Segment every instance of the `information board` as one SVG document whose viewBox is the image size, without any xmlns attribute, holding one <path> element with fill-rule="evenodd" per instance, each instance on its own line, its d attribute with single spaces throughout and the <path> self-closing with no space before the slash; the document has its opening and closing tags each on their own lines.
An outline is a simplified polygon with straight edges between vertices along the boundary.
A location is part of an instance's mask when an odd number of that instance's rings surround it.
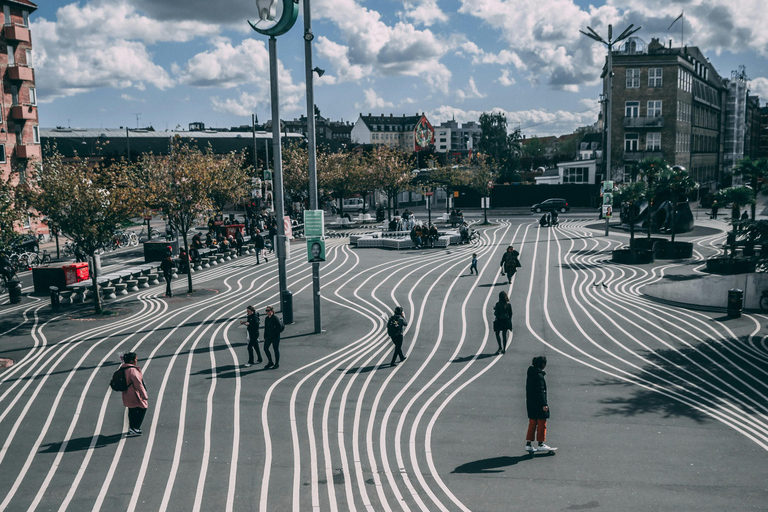
<svg viewBox="0 0 768 512">
<path fill-rule="evenodd" d="M 304 210 L 304 232 L 306 237 L 324 237 L 324 210 Z"/>
</svg>

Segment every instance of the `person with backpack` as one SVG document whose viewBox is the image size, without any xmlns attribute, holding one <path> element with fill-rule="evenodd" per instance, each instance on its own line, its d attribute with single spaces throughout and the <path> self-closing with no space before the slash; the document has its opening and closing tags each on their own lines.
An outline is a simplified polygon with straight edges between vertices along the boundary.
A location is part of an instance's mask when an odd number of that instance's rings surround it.
<svg viewBox="0 0 768 512">
<path fill-rule="evenodd" d="M 258 342 L 260 322 L 260 318 L 259 313 L 257 313 L 254 306 L 248 305 L 246 311 L 246 319 L 240 321 L 240 324 L 247 326 L 248 338 L 249 342 L 247 347 L 248 355 L 248 361 L 243 367 L 249 367 L 255 364 L 253 354 L 254 348 L 258 359 L 256 363 L 260 363 L 263 361 Z"/>
<path fill-rule="evenodd" d="M 498 349 L 496 355 L 505 353 L 508 336 L 508 331 L 512 330 L 512 310 L 507 293 L 500 290 L 498 302 L 494 305 L 494 318 L 493 327 L 498 345 Z M 502 336 L 499 335 L 503 333 L 503 345 L 502 342 Z"/>
<path fill-rule="evenodd" d="M 110 384 L 113 390 L 122 391 L 122 400 L 124 405 L 128 410 L 129 429 L 128 436 L 138 436 L 142 435 L 141 426 L 148 407 L 148 395 L 144 384 L 142 371 L 137 365 L 137 355 L 133 351 L 122 355 L 123 364 L 115 373 Z"/>
<path fill-rule="evenodd" d="M 546 445 L 547 420 L 550 416 L 547 395 L 547 388 L 544 369 L 547 364 L 546 356 L 538 356 L 533 358 L 531 366 L 527 369 L 526 388 L 526 402 L 529 424 L 526 436 L 526 443 L 525 450 L 530 453 L 537 452 L 548 452 L 557 450 Z M 534 435 L 539 444 L 535 449 L 531 444 L 534 440 Z"/>
<path fill-rule="evenodd" d="M 402 351 L 403 337 L 404 329 L 407 325 L 407 321 L 402 307 L 398 306 L 395 309 L 393 314 L 388 321 L 387 326 L 387 332 L 391 339 L 395 347 L 390 365 L 394 367 L 397 363 L 397 359 L 399 356 L 400 362 L 404 362 L 406 359 Z"/>
<path fill-rule="evenodd" d="M 502 275 L 506 274 L 508 280 L 508 284 L 511 284 L 512 277 L 513 277 L 517 270 L 521 265 L 519 261 L 519 253 L 510 245 L 505 252 L 500 263 L 502 270 Z"/>
<path fill-rule="evenodd" d="M 266 311 L 267 317 L 265 318 L 264 333 L 264 351 L 267 357 L 268 362 L 264 369 L 279 369 L 280 354 L 279 350 L 280 336 L 285 327 L 283 321 L 274 314 L 274 310 L 272 306 L 267 306 Z M 274 349 L 275 358 L 274 363 L 270 351 L 270 347 Z"/>
</svg>

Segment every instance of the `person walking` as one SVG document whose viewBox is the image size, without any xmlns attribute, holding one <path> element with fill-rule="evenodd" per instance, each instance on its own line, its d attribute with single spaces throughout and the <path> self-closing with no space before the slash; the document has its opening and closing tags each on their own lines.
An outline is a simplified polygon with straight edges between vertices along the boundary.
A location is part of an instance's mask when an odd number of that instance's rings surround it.
<svg viewBox="0 0 768 512">
<path fill-rule="evenodd" d="M 271 242 L 271 252 L 275 252 L 276 244 L 277 240 L 277 221 L 273 218 L 269 226 L 269 235 Z"/>
<path fill-rule="evenodd" d="M 470 269 L 470 275 L 474 274 L 473 273 L 473 271 L 475 275 L 479 275 L 477 267 L 477 253 L 473 253 L 472 255 L 472 259 Z"/>
<path fill-rule="evenodd" d="M 716 220 L 717 220 L 718 216 L 719 205 L 717 201 L 712 202 L 711 213 L 711 219 Z"/>
<path fill-rule="evenodd" d="M 175 266 L 171 255 L 166 255 L 165 259 L 162 262 L 160 268 L 163 273 L 163 276 L 166 282 L 166 291 L 165 296 L 172 297 L 171 283 L 173 276 L 172 270 Z"/>
<path fill-rule="evenodd" d="M 502 270 L 502 275 L 506 275 L 508 280 L 508 284 L 511 284 L 512 277 L 513 277 L 517 270 L 521 265 L 519 261 L 519 253 L 510 245 L 505 252 L 500 263 Z"/>
<path fill-rule="evenodd" d="M 267 306 L 266 311 L 266 315 L 264 329 L 264 351 L 268 361 L 264 369 L 278 369 L 280 357 L 279 346 L 281 333 L 284 329 L 284 322 L 274 314 L 274 310 L 272 306 Z M 274 362 L 270 351 L 271 347 L 274 351 Z"/>
<path fill-rule="evenodd" d="M 550 416 L 547 395 L 547 388 L 544 369 L 547 364 L 546 356 L 538 356 L 533 358 L 531 366 L 527 369 L 526 388 L 526 403 L 529 422 L 526 438 L 525 450 L 530 453 L 541 451 L 546 452 L 555 450 L 546 444 L 547 420 Z M 531 444 L 535 439 L 538 443 L 538 447 L 534 448 Z"/>
<path fill-rule="evenodd" d="M 265 247 L 265 243 L 264 238 L 261 234 L 260 230 L 256 228 L 255 234 L 255 238 L 254 242 L 255 244 L 257 261 L 257 265 L 260 264 L 259 259 Z M 268 263 L 268 259 L 265 254 L 264 258 L 266 263 Z"/>
<path fill-rule="evenodd" d="M 236 233 L 235 239 L 235 243 L 237 248 L 237 254 L 238 256 L 242 256 L 242 250 L 244 243 L 244 239 L 242 234 L 240 230 L 238 229 Z"/>
<path fill-rule="evenodd" d="M 387 326 L 387 332 L 391 339 L 395 347 L 390 365 L 394 367 L 397 363 L 397 359 L 399 356 L 400 362 L 404 362 L 406 359 L 402 351 L 404 329 L 407 325 L 407 321 L 402 307 L 398 306 L 395 309 L 393 314 L 388 321 Z"/>
<path fill-rule="evenodd" d="M 258 359 L 257 359 L 256 363 L 260 363 L 263 361 L 258 342 L 260 322 L 260 317 L 253 306 L 249 305 L 246 310 L 246 319 L 240 321 L 240 325 L 246 325 L 248 334 L 248 344 L 247 348 L 248 354 L 248 361 L 243 367 L 251 367 L 254 363 L 254 348 Z"/>
<path fill-rule="evenodd" d="M 125 374 L 125 380 L 128 388 L 122 392 L 122 398 L 124 406 L 128 409 L 129 429 L 128 436 L 138 436 L 142 435 L 141 426 L 148 407 L 148 395 L 144 384 L 142 371 L 137 365 L 137 356 L 135 352 L 130 352 L 123 355 L 123 363 L 121 366 Z"/>
<path fill-rule="evenodd" d="M 498 345 L 498 349 L 496 355 L 505 353 L 508 337 L 508 331 L 512 331 L 512 310 L 507 293 L 500 290 L 498 302 L 494 305 L 494 318 L 493 327 Z"/>
</svg>

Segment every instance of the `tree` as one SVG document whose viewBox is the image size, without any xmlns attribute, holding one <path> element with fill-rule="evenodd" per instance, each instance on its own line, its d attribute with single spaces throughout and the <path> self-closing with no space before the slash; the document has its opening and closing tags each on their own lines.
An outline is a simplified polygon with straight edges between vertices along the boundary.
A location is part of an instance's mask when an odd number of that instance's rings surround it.
<svg viewBox="0 0 768 512">
<path fill-rule="evenodd" d="M 187 234 L 204 213 L 212 211 L 213 205 L 209 192 L 211 182 L 220 179 L 225 179 L 216 156 L 210 153 L 204 153 L 190 144 L 182 142 L 178 136 L 172 140 L 169 156 L 141 155 L 141 165 L 149 169 L 156 183 L 156 197 L 155 202 L 173 227 L 182 235 L 185 250 L 189 255 Z M 188 272 L 188 292 L 193 293 L 191 272 Z"/>
<path fill-rule="evenodd" d="M 753 160 L 748 157 L 744 157 L 738 162 L 733 171 L 733 174 L 739 176 L 748 183 L 752 190 L 753 194 L 753 200 L 751 204 L 751 220 L 755 221 L 757 195 L 762 185 L 763 180 L 768 177 L 768 159 L 764 158 L 757 160 Z"/>
<path fill-rule="evenodd" d="M 641 181 L 625 184 L 619 188 L 616 198 L 621 204 L 627 204 L 629 211 L 630 233 L 630 249 L 634 249 L 635 217 L 638 203 L 646 199 L 647 187 L 645 182 Z"/>
<path fill-rule="evenodd" d="M 655 185 L 657 191 L 664 191 L 668 193 L 672 204 L 671 241 L 675 242 L 677 213 L 678 205 L 681 201 L 685 201 L 689 192 L 698 186 L 688 172 L 683 167 L 675 166 L 662 171 L 656 176 Z"/>
<path fill-rule="evenodd" d="M 93 260 L 97 252 L 111 242 L 116 228 L 123 222 L 138 214 L 141 206 L 139 183 L 133 165 L 126 161 L 114 161 L 108 164 L 97 165 L 88 159 L 76 157 L 70 162 L 64 162 L 60 153 L 55 150 L 44 157 L 36 171 L 34 189 L 31 193 L 31 203 L 37 211 L 46 216 L 53 225 L 58 226 Z M 92 265 L 92 288 L 96 314 L 102 313 L 102 305 L 98 287 L 98 265 Z"/>
<path fill-rule="evenodd" d="M 212 164 L 209 169 L 210 177 L 208 192 L 211 202 L 215 209 L 216 213 L 223 213 L 226 205 L 240 202 L 249 195 L 252 167 L 244 165 L 245 159 L 244 153 L 232 152 L 222 155 L 213 156 L 213 152 L 210 146 L 206 154 L 214 157 L 208 159 Z"/>
<path fill-rule="evenodd" d="M 308 198 L 309 194 L 308 159 L 308 152 L 305 144 L 297 142 L 290 142 L 283 148 L 282 153 L 283 183 L 285 192 L 292 197 Z"/>
<path fill-rule="evenodd" d="M 340 211 L 343 216 L 343 200 L 357 192 L 360 173 L 363 165 L 360 153 L 354 150 L 343 150 L 335 153 L 319 153 L 317 157 L 318 185 L 338 201 Z"/>
<path fill-rule="evenodd" d="M 647 219 L 647 238 L 651 238 L 652 220 L 652 208 L 656 191 L 655 183 L 656 177 L 661 171 L 669 168 L 663 159 L 655 158 L 645 158 L 638 163 L 636 167 L 637 172 L 645 179 L 646 183 Z"/>
<path fill-rule="evenodd" d="M 474 158 L 471 166 L 465 170 L 464 183 L 468 188 L 483 197 L 490 196 L 490 191 L 499 174 L 491 167 L 488 156 L 480 154 Z M 484 209 L 484 220 L 483 224 L 488 224 L 487 215 L 487 209 Z"/>
<path fill-rule="evenodd" d="M 20 226 L 28 212 L 28 207 L 27 200 L 29 193 L 27 184 L 23 182 L 20 183 L 16 173 L 12 172 L 5 178 L 0 177 L 0 254 L 12 252 L 14 244 L 18 243 L 21 239 L 23 235 L 16 230 L 16 227 Z"/>
<path fill-rule="evenodd" d="M 520 152 L 520 144 L 521 136 L 518 128 L 510 134 L 508 130 L 506 115 L 500 112 L 490 113 L 483 112 L 479 120 L 482 132 L 479 144 L 478 151 L 486 156 L 489 160 L 488 164 L 498 169 L 504 179 L 515 171 L 516 162 Z"/>
<path fill-rule="evenodd" d="M 444 165 L 440 165 L 435 168 L 430 170 L 430 179 L 435 186 L 442 188 L 446 191 L 447 196 L 451 196 L 464 182 L 465 174 L 459 165 L 453 165 L 448 164 Z M 448 201 L 446 199 L 446 213 L 450 209 Z"/>
<path fill-rule="evenodd" d="M 732 187 L 720 190 L 715 196 L 716 200 L 721 204 L 732 203 L 732 214 L 731 219 L 732 225 L 735 231 L 740 219 L 740 208 L 750 204 L 754 201 L 753 190 L 745 186 L 738 187 Z"/>
<path fill-rule="evenodd" d="M 383 190 L 387 197 L 388 220 L 391 220 L 392 201 L 396 199 L 397 195 L 408 187 L 411 182 L 414 163 L 413 156 L 396 149 L 381 145 L 377 145 L 369 156 L 368 163 L 373 172 L 375 187 Z"/>
</svg>

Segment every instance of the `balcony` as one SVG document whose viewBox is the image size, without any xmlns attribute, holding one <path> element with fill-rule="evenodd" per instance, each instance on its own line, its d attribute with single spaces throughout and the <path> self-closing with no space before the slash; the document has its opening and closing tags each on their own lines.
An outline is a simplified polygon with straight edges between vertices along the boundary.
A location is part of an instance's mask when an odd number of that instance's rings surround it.
<svg viewBox="0 0 768 512">
<path fill-rule="evenodd" d="M 23 42 L 30 43 L 31 42 L 29 29 L 20 25 L 5 25 L 5 36 L 7 40 L 12 41 Z"/>
<path fill-rule="evenodd" d="M 40 150 L 40 145 L 34 144 L 24 144 L 20 145 L 15 145 L 15 156 L 18 158 L 23 159 L 40 158 L 41 153 Z"/>
<path fill-rule="evenodd" d="M 33 70 L 26 66 L 21 66 L 17 65 L 15 66 L 8 66 L 8 75 L 9 79 L 13 80 L 22 81 L 34 81 Z"/>
<path fill-rule="evenodd" d="M 660 128 L 664 126 L 664 118 L 660 116 L 654 117 L 625 117 L 623 123 L 624 128 Z"/>
<path fill-rule="evenodd" d="M 15 105 L 11 107 L 11 117 L 16 120 L 37 120 L 37 112 L 35 106 L 27 105 Z"/>
<path fill-rule="evenodd" d="M 628 151 L 624 150 L 624 162 L 637 162 L 646 158 L 663 158 L 663 154 L 661 150 L 655 151 Z"/>
</svg>

